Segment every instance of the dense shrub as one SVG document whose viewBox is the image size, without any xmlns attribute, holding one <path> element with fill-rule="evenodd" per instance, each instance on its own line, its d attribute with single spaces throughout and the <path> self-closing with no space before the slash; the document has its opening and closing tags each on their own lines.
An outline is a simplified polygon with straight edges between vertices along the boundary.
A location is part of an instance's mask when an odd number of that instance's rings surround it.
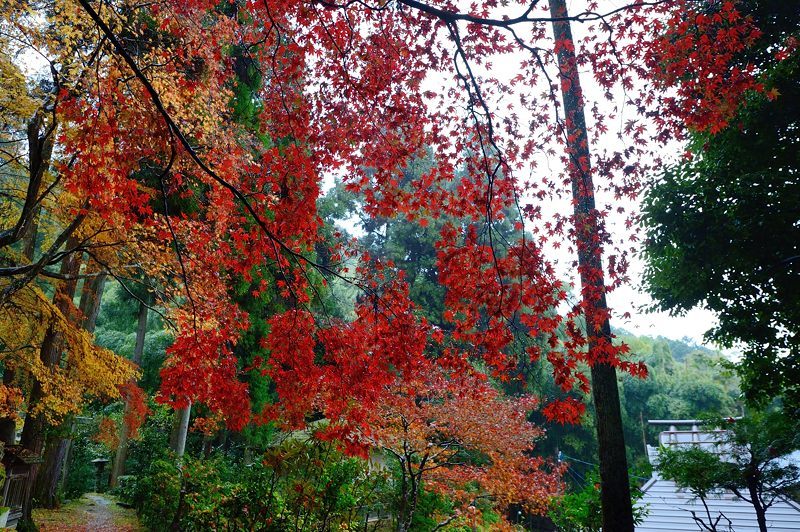
<svg viewBox="0 0 800 532">
<path fill-rule="evenodd" d="M 169 455 L 169 439 L 174 419 L 174 412 L 170 409 L 151 401 L 149 405 L 151 412 L 146 421 L 139 430 L 139 438 L 128 441 L 128 449 L 125 470 L 126 474 L 138 475 L 145 471 L 155 459 L 166 459 Z"/>
<path fill-rule="evenodd" d="M 343 456 L 332 444 L 311 439 L 306 441 L 291 440 L 269 450 L 253 463 L 234 463 L 223 455 L 202 459 L 185 458 L 180 469 L 174 457 L 153 461 L 143 474 L 126 479 L 118 490 L 119 495 L 137 508 L 144 525 L 154 531 L 169 530 L 174 523 L 182 530 L 252 530 L 279 531 L 292 529 L 309 530 L 330 530 L 360 522 L 381 495 L 386 493 L 386 474 L 370 471 L 366 461 Z"/>
<path fill-rule="evenodd" d="M 553 501 L 548 514 L 559 530 L 565 532 L 599 532 L 602 528 L 602 517 L 600 497 L 600 485 L 599 472 L 595 469 L 588 473 L 583 484 L 580 488 L 565 494 Z M 635 476 L 631 474 L 631 494 L 634 507 L 633 511 L 635 524 L 640 524 L 647 514 L 647 509 L 635 506 L 636 501 L 641 498 L 642 493 L 635 481 Z"/>
<path fill-rule="evenodd" d="M 145 473 L 137 477 L 132 490 L 133 500 L 127 501 L 133 504 L 139 513 L 143 524 L 149 529 L 156 531 L 161 530 L 167 530 L 177 512 L 180 490 L 180 472 L 173 460 L 155 460 Z"/>
</svg>

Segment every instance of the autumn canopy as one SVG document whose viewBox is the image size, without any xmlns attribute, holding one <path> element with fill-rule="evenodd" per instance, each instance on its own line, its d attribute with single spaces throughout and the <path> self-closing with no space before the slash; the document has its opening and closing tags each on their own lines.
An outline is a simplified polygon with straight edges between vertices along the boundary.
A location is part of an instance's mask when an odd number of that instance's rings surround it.
<svg viewBox="0 0 800 532">
<path fill-rule="evenodd" d="M 586 408 L 576 392 L 589 393 L 589 368 L 601 363 L 638 376 L 647 374 L 606 331 L 605 293 L 624 283 L 633 239 L 634 204 L 644 176 L 659 164 L 658 147 L 693 130 L 714 132 L 728 124 L 743 93 L 763 90 L 752 71 L 728 68 L 731 58 L 759 35 L 732 1 L 634 1 L 620 8 L 592 2 L 568 16 L 553 16 L 546 2 L 357 1 L 219 0 L 119 1 L 59 0 L 39 9 L 37 2 L 2 0 L 2 47 L 26 44 L 47 53 L 31 61 L 38 85 L 30 90 L 17 63 L 2 62 L 3 144 L 28 130 L 36 146 L 9 144 L 8 164 L 20 167 L 17 208 L 1 214 L 0 334 L 5 367 L 32 375 L 39 389 L 28 413 L 56 423 L 88 397 L 131 397 L 135 368 L 116 354 L 94 346 L 86 326 L 97 306 L 73 304 L 77 277 L 111 276 L 132 292 L 151 294 L 175 336 L 161 372 L 160 403 L 204 406 L 204 431 L 275 422 L 286 429 L 301 429 L 312 416 L 329 420 L 323 432 L 358 455 L 377 443 L 391 449 L 398 436 L 398 410 L 410 416 L 411 441 L 424 448 L 431 429 L 416 421 L 440 417 L 457 439 L 493 456 L 494 473 L 449 469 L 434 480 L 452 487 L 458 475 L 483 476 L 486 487 L 507 494 L 525 470 L 531 483 L 557 485 L 526 452 L 539 431 L 524 418 L 536 405 L 550 421 L 577 423 Z M 423 228 L 444 219 L 436 247 L 438 280 L 445 290 L 444 325 L 431 324 L 413 301 L 402 268 L 362 252 L 355 243 L 324 232 L 317 201 L 336 179 L 363 196 L 365 213 L 376 218 L 401 217 Z M 561 398 L 499 398 L 492 383 L 515 379 L 519 360 L 548 360 Z M 491 405 L 517 424 L 525 441 L 504 441 L 506 456 L 480 438 L 486 428 L 460 416 Z M 256 319 L 240 302 L 243 295 L 274 305 L 259 344 L 270 356 L 241 360 L 235 349 Z M 351 318 L 334 317 L 325 311 L 326 292 L 331 284 L 354 286 L 358 293 Z M 254 377 L 269 377 L 277 400 L 256 409 L 248 388 Z M 562 90 L 586 108 L 589 136 L 575 134 L 576 117 L 562 103 Z M 22 400 L 19 387 L 3 384 L 5 415 L 17 411 Z M 577 40 L 553 39 L 552 21 L 573 21 Z M 569 60 L 583 72 L 586 96 L 570 73 Z M 572 204 L 589 199 L 593 208 L 576 218 Z M 410 181 L 403 172 L 422 159 L 427 165 Z M 578 261 L 578 255 L 597 258 L 598 270 Z M 451 451 L 440 442 L 434 452 L 444 462 Z M 596 191 L 575 175 L 593 175 Z M 47 341 L 62 346 L 44 358 Z M 419 397 L 439 398 L 420 407 Z"/>
</svg>

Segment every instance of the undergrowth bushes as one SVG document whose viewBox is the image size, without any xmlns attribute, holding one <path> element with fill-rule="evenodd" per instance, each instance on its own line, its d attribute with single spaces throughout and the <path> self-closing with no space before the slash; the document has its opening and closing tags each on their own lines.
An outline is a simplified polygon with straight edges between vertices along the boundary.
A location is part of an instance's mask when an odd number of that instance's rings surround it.
<svg viewBox="0 0 800 532">
<path fill-rule="evenodd" d="M 179 469 L 175 457 L 155 460 L 139 475 L 125 477 L 115 492 L 124 500 L 136 508 L 145 526 L 153 531 L 165 531 L 176 525 L 181 530 L 321 530 L 340 529 L 363 521 L 380 496 L 386 493 L 387 474 L 371 470 L 367 462 L 342 455 L 331 443 L 313 440 L 301 441 L 286 441 L 250 463 L 231 463 L 222 456 L 202 459 L 186 458 Z"/>
</svg>

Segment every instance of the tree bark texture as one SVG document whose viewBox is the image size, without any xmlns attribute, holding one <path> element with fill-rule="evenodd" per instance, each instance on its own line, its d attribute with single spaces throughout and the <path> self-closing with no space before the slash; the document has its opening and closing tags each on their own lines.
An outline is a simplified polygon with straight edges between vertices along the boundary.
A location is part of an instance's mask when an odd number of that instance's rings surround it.
<svg viewBox="0 0 800 532">
<path fill-rule="evenodd" d="M 601 246 L 593 240 L 599 233 L 600 227 L 594 197 L 594 189 L 590 164 L 590 155 L 583 100 L 572 35 L 565 0 L 551 0 L 550 6 L 559 67 L 566 128 L 568 157 L 573 199 L 576 237 L 583 302 L 587 315 L 605 316 L 599 324 L 591 323 L 587 316 L 587 331 L 590 353 L 603 343 L 611 341 L 611 331 L 607 315 Z M 592 394 L 595 407 L 600 467 L 602 520 L 604 532 L 634 532 L 632 505 L 615 367 L 601 360 L 591 365 Z M 592 330 L 599 325 L 599 331 Z"/>
<path fill-rule="evenodd" d="M 41 453 L 44 447 L 44 431 L 45 423 L 43 417 L 29 414 L 26 418 L 22 434 L 21 443 L 25 448 L 37 453 Z M 45 334 L 40 351 L 40 359 L 45 367 L 51 368 L 60 363 L 62 356 L 62 348 L 60 335 L 51 326 Z M 62 314 L 70 319 L 75 319 L 74 306 L 72 302 L 77 288 L 77 280 L 69 279 L 62 282 L 56 290 L 54 297 L 54 304 Z M 76 277 L 80 267 L 80 256 L 75 253 L 71 253 L 63 260 L 60 271 L 62 275 L 69 277 Z M 28 404 L 29 411 L 39 403 L 43 397 L 44 392 L 39 382 L 34 381 Z M 69 248 L 75 245 L 74 239 L 70 238 Z"/>
<path fill-rule="evenodd" d="M 41 468 L 34 491 L 35 496 L 44 507 L 51 508 L 56 506 L 58 502 L 56 498 L 59 488 L 65 482 L 67 473 L 72 441 L 70 428 L 68 437 L 54 436 L 52 441 L 48 442 L 45 452 L 45 461 L 43 466 L 47 466 L 47 471 Z M 99 275 L 86 279 L 83 284 L 76 321 L 80 321 L 83 328 L 88 332 L 93 333 L 95 329 L 106 278 L 106 273 L 100 273 Z M 62 428 L 67 426 L 74 427 L 74 423 L 70 422 Z"/>
<path fill-rule="evenodd" d="M 179 458 L 184 457 L 185 449 L 191 412 L 191 403 L 185 407 L 177 411 L 176 412 L 176 421 L 174 443 L 173 449 Z"/>
<path fill-rule="evenodd" d="M 44 463 L 40 466 L 34 487 L 34 495 L 40 506 L 47 508 L 54 508 L 58 505 L 57 495 L 71 446 L 71 437 L 64 435 L 64 429 L 72 424 L 70 422 L 66 422 L 59 434 L 50 437 L 45 448 Z M 93 332 L 95 327 L 105 281 L 105 274 L 85 279 L 81 293 L 81 297 L 75 321 L 80 323 L 87 332 Z"/>
<path fill-rule="evenodd" d="M 51 489 L 43 487 L 45 483 L 39 479 L 40 474 L 43 479 L 57 474 L 63 461 L 63 450 L 59 444 L 50 448 L 52 457 L 45 457 L 44 463 L 32 466 L 23 507 L 23 521 L 31 521 L 32 501 L 34 497 L 42 503 L 53 504 L 54 501 L 46 500 Z M 34 380 L 28 403 L 28 410 L 20 442 L 23 447 L 37 454 L 42 454 L 45 449 L 45 436 L 46 422 L 43 416 L 29 413 L 44 398 L 44 392 L 39 382 Z M 79 272 L 81 259 L 79 254 L 73 253 L 64 258 L 59 272 L 69 278 L 59 285 L 54 296 L 54 304 L 62 314 L 72 320 L 77 319 L 73 301 L 78 283 L 74 278 Z M 61 336 L 51 326 L 45 334 L 40 351 L 40 360 L 46 368 L 53 368 L 61 362 L 62 354 Z M 74 239 L 70 238 L 66 246 L 71 247 L 75 245 Z M 58 479 L 57 475 L 51 482 L 56 486 Z M 53 470 L 57 463 L 58 471 Z"/>
</svg>

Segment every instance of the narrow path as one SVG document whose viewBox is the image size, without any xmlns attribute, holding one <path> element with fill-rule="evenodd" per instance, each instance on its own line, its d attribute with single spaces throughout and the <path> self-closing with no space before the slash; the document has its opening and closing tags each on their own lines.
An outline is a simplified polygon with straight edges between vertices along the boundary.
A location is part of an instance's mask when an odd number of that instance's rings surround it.
<svg viewBox="0 0 800 532">
<path fill-rule="evenodd" d="M 33 513 L 34 520 L 39 527 L 41 532 L 77 532 L 81 531 L 114 532 L 138 532 L 144 530 L 139 523 L 134 510 L 120 507 L 112 496 L 95 493 L 88 493 L 79 499 L 64 505 L 56 510 L 36 509 Z"/>
</svg>

